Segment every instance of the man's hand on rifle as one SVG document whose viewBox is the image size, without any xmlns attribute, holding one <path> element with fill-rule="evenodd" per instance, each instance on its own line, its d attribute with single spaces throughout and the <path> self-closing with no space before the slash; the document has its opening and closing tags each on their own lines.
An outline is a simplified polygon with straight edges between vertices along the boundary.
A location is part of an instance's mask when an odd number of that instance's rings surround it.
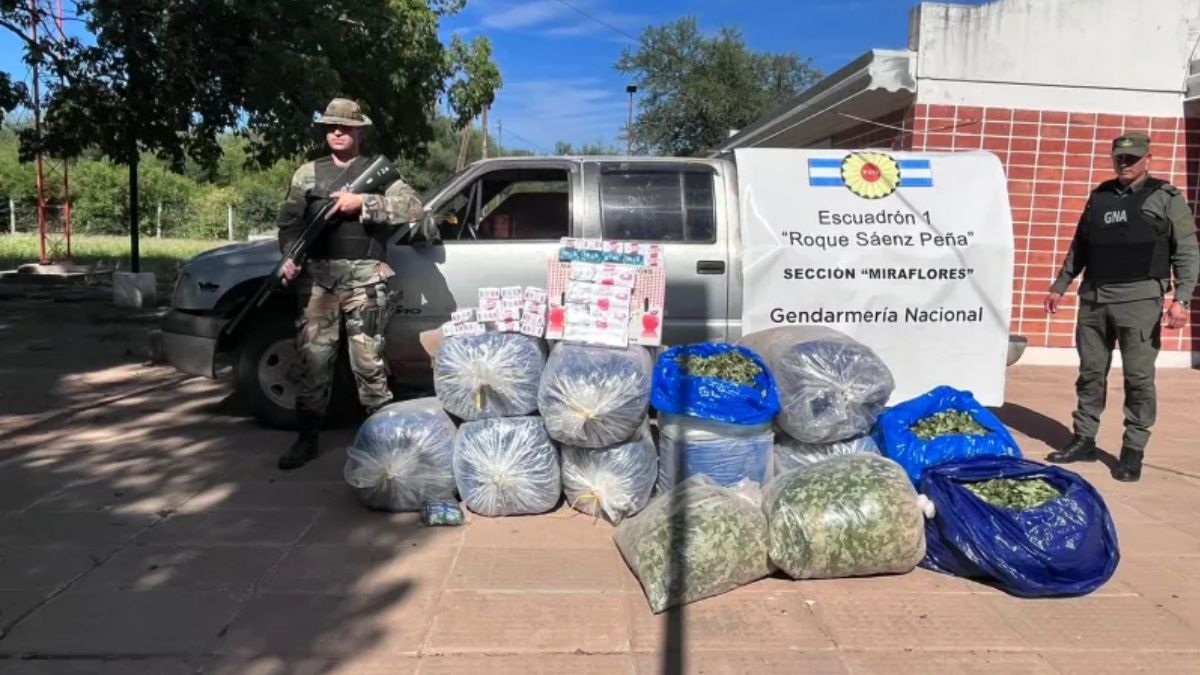
<svg viewBox="0 0 1200 675">
<path fill-rule="evenodd" d="M 329 217 L 339 212 L 352 216 L 357 215 L 361 212 L 363 204 L 362 196 L 358 194 L 347 192 L 335 192 L 330 195 L 336 201 L 328 212 Z"/>
<path fill-rule="evenodd" d="M 289 258 L 284 261 L 282 268 L 281 282 L 283 286 L 287 286 L 287 284 L 298 276 L 301 270 L 301 267 L 295 264 L 293 260 Z"/>
</svg>

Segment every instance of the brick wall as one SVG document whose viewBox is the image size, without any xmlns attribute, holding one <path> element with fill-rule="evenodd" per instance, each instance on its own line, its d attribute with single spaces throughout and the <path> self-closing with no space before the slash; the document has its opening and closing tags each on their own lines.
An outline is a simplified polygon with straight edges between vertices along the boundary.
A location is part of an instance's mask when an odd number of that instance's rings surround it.
<svg viewBox="0 0 1200 675">
<path fill-rule="evenodd" d="M 842 149 L 869 148 L 889 148 L 893 150 L 904 150 L 911 149 L 912 133 L 917 106 L 912 106 L 878 118 L 872 122 L 861 122 L 833 136 L 831 140 L 832 147 Z"/>
<path fill-rule="evenodd" d="M 860 125 L 833 139 L 836 147 L 886 147 L 897 150 L 932 151 L 983 149 L 996 153 L 1005 167 L 1014 222 L 1015 262 L 1012 332 L 1029 337 L 1031 347 L 1072 347 L 1077 298 L 1071 293 L 1051 321 L 1040 306 L 1073 236 L 1078 217 L 1094 184 L 1113 177 L 1110 155 L 1111 140 L 1125 132 L 1142 131 L 1152 136 L 1153 174 L 1182 189 L 1195 214 L 1200 195 L 1200 118 L 1171 118 L 920 104 L 880 122 L 913 130 L 910 136 L 890 129 Z M 1181 331 L 1164 331 L 1163 350 L 1200 351 L 1200 307 L 1195 308 L 1190 326 Z"/>
</svg>

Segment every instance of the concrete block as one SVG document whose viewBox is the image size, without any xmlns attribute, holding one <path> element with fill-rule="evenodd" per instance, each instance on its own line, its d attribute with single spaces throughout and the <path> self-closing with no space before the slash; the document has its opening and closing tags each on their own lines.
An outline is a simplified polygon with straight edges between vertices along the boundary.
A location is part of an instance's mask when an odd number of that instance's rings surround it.
<svg viewBox="0 0 1200 675">
<path fill-rule="evenodd" d="M 112 279 L 114 304 L 118 306 L 139 309 L 157 307 L 157 299 L 155 275 L 150 273 L 113 272 Z"/>
</svg>

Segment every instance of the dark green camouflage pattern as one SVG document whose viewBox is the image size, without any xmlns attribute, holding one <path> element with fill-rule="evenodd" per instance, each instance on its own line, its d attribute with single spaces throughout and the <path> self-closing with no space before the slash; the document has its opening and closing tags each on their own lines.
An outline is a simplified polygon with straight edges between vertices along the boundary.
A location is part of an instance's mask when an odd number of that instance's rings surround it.
<svg viewBox="0 0 1200 675">
<path fill-rule="evenodd" d="M 297 323 L 296 345 L 298 356 L 293 377 L 298 387 L 297 408 L 300 412 L 320 417 L 327 408 L 338 351 L 340 321 L 344 318 L 351 366 L 355 376 L 360 401 L 369 411 L 392 402 L 392 395 L 387 383 L 387 366 L 384 354 L 384 330 L 387 319 L 385 312 L 388 296 L 387 281 L 394 273 L 386 263 L 368 260 L 311 260 L 304 266 L 296 288 L 302 311 Z"/>
<path fill-rule="evenodd" d="M 845 577 L 909 572 L 925 555 L 924 521 L 915 491 L 903 469 L 892 460 L 868 454 L 853 454 L 836 457 L 779 475 L 768 484 L 764 494 L 764 510 L 769 521 L 769 548 L 771 561 L 791 577 L 797 579 Z"/>
</svg>

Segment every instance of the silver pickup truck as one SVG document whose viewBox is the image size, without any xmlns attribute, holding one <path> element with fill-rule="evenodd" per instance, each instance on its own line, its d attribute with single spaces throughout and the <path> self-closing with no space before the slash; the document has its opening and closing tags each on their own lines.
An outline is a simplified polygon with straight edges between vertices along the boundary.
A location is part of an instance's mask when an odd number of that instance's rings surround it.
<svg viewBox="0 0 1200 675">
<path fill-rule="evenodd" d="M 397 273 L 391 282 L 397 305 L 387 333 L 387 354 L 396 385 L 420 387 L 429 381 L 429 362 L 417 335 L 444 323 L 456 308 L 475 306 L 479 286 L 544 286 L 548 261 L 556 258 L 560 239 L 564 236 L 652 241 L 665 244 L 669 287 L 665 310 L 664 339 L 671 343 L 739 338 L 742 294 L 739 261 L 737 185 L 734 163 L 718 159 L 493 158 L 474 164 L 426 196 L 426 211 L 439 217 L 441 241 L 429 246 L 389 245 L 389 263 Z M 179 277 L 163 327 L 164 347 L 169 361 L 182 371 L 214 378 L 225 365 L 232 366 L 235 385 L 262 423 L 288 427 L 295 393 L 286 374 L 293 360 L 295 298 L 280 294 L 244 327 L 236 344 L 226 344 L 219 336 L 230 315 L 258 286 L 281 257 L 275 240 L 227 246 L 200 255 L 188 262 Z M 354 400 L 350 378 L 344 369 L 338 383 L 350 395 L 333 398 Z"/>
<path fill-rule="evenodd" d="M 425 247 L 391 244 L 388 261 L 397 274 L 390 283 L 396 298 L 396 310 L 387 330 L 387 355 L 396 387 L 426 389 L 430 378 L 429 361 L 417 335 L 445 323 L 456 308 L 476 306 L 479 286 L 544 286 L 547 266 L 564 236 L 660 242 L 664 244 L 668 276 L 663 342 L 670 344 L 740 338 L 742 301 L 741 250 L 736 167 L 732 161 L 717 159 L 524 157 L 482 160 L 427 194 L 425 210 L 439 221 L 440 242 Z M 221 338 L 222 329 L 235 309 L 252 294 L 281 258 L 276 240 L 231 245 L 201 254 L 187 263 L 178 280 L 163 328 L 163 344 L 169 361 L 183 372 L 211 377 L 231 366 L 234 386 L 263 424 L 290 427 L 295 394 L 287 373 L 295 357 L 293 342 L 296 298 L 280 293 L 242 328 L 234 345 Z M 355 399 L 352 378 L 343 366 L 335 384 L 334 401 L 350 406 Z"/>
</svg>

